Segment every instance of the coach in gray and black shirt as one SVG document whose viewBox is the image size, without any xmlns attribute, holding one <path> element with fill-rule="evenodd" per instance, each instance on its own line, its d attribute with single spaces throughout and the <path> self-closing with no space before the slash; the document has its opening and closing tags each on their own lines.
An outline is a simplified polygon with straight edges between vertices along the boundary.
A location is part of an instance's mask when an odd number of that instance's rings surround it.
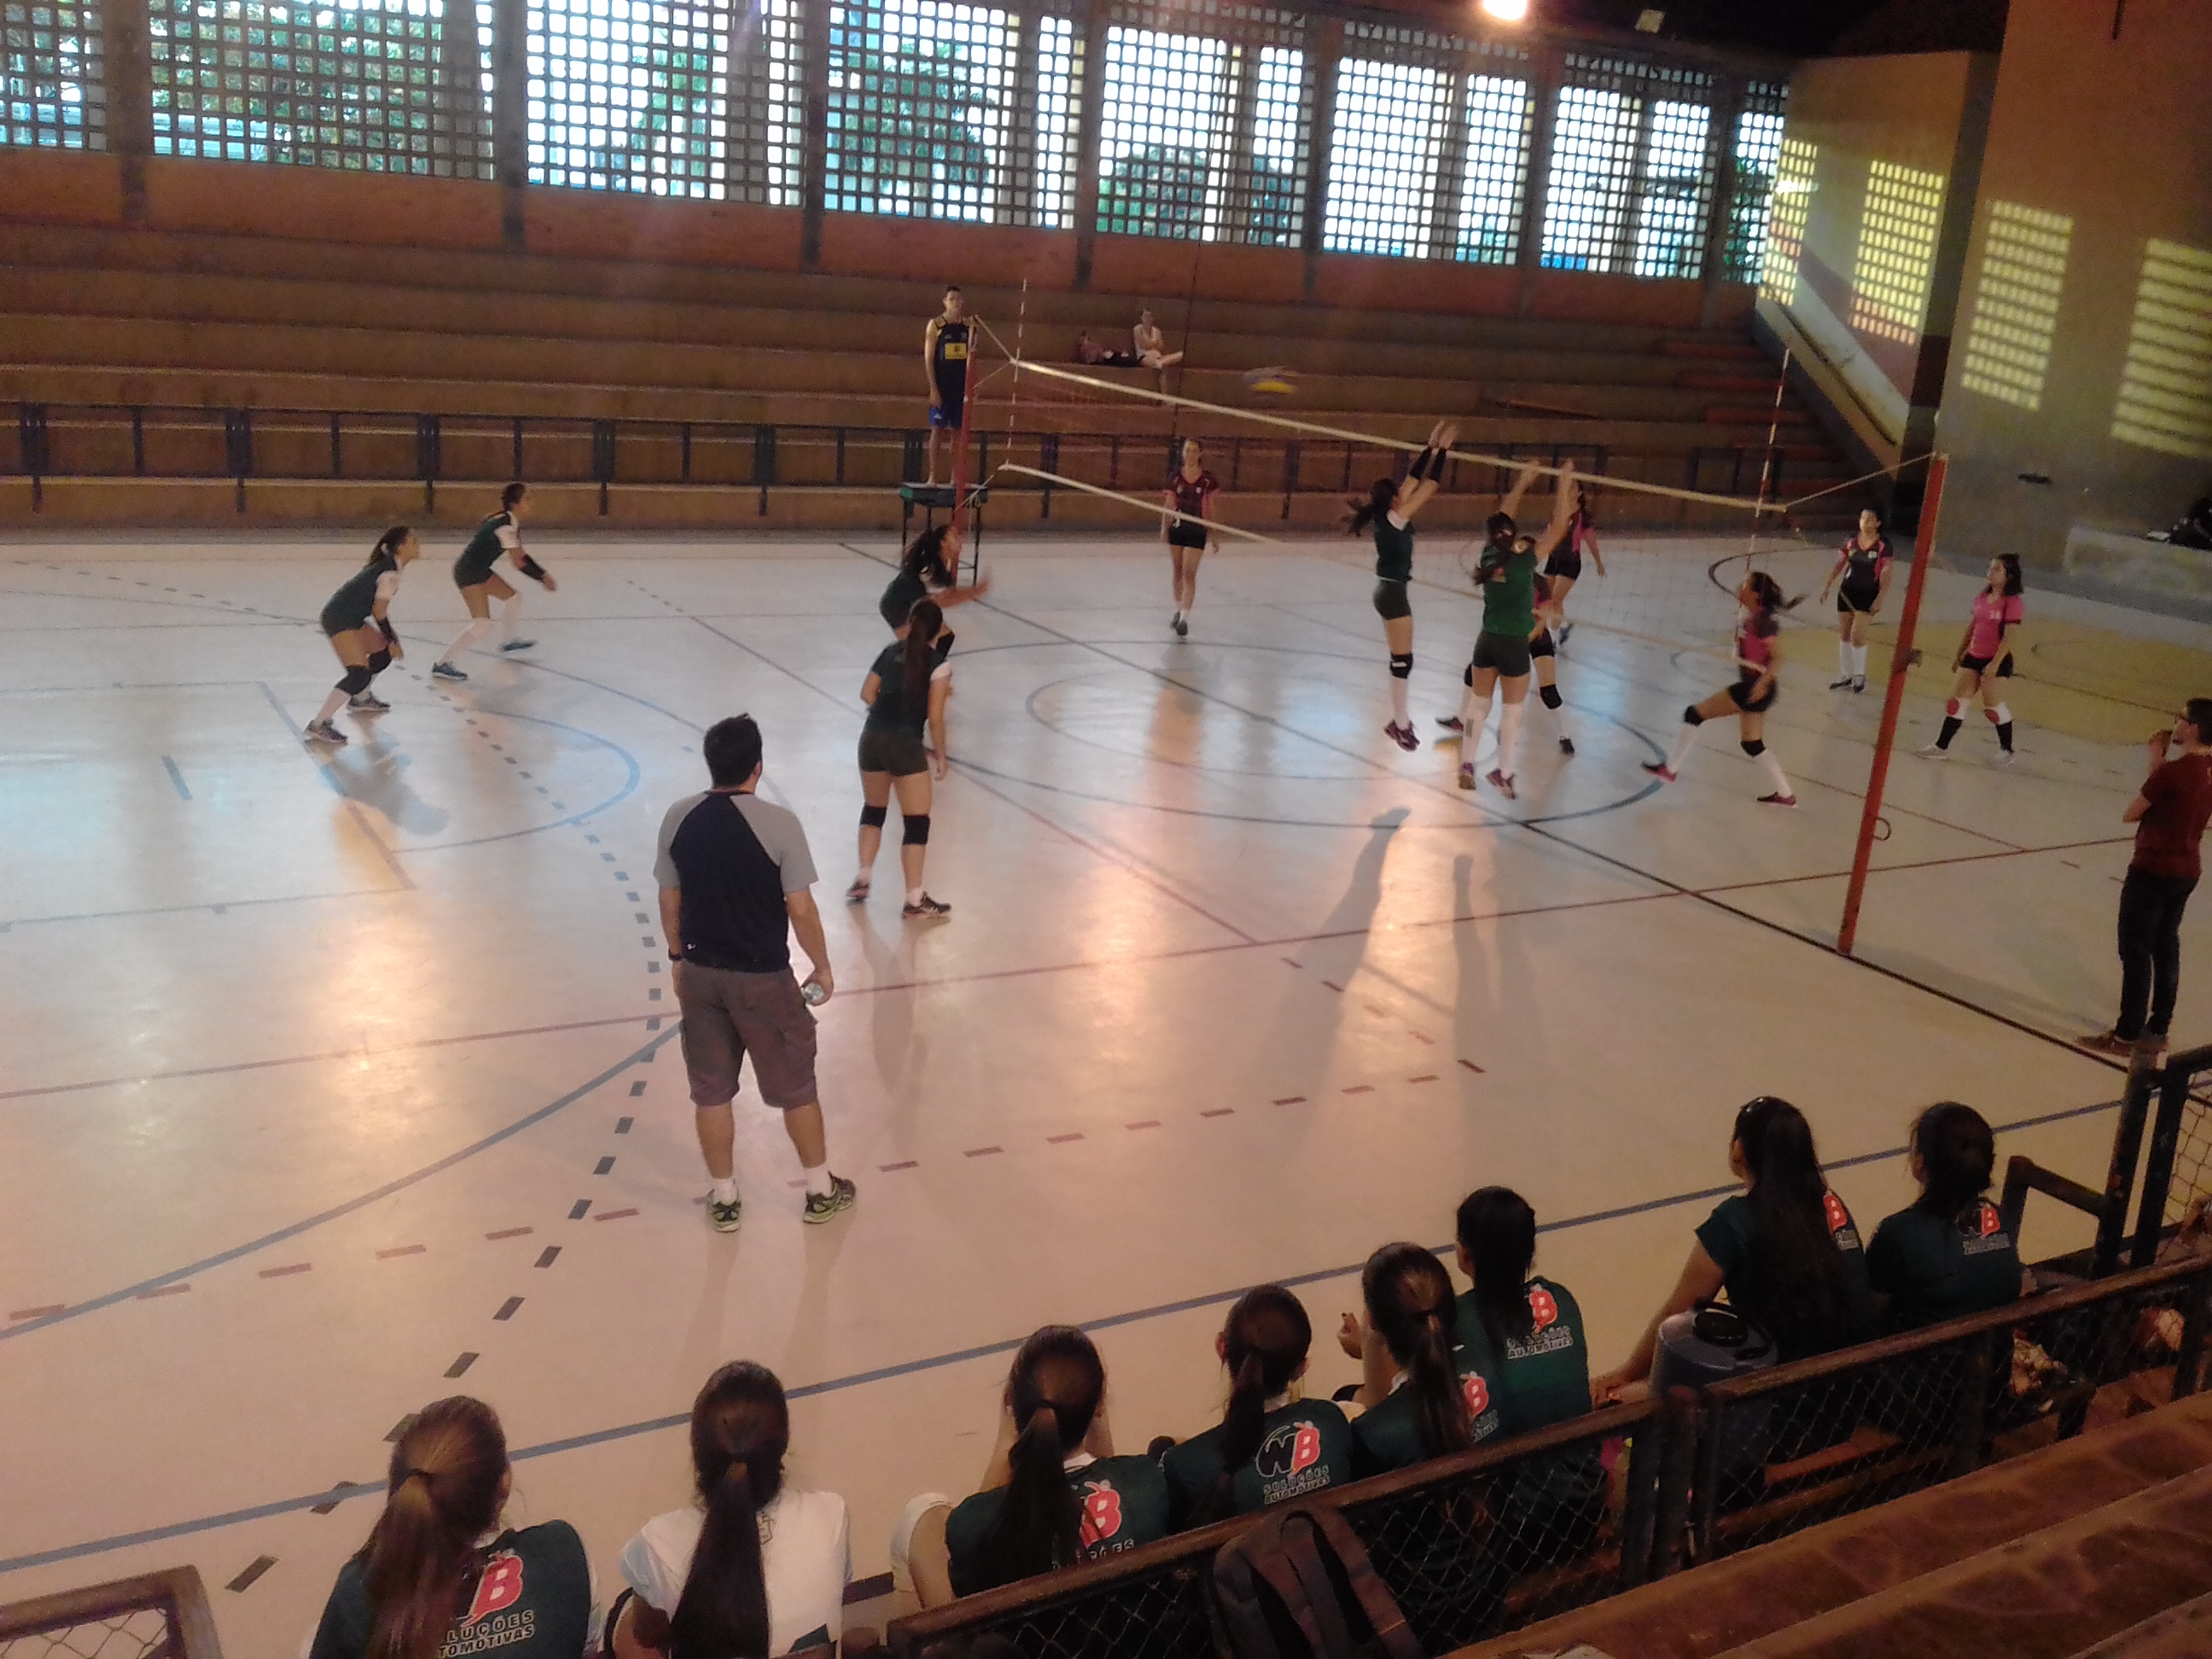
<svg viewBox="0 0 2212 1659">
<path fill-rule="evenodd" d="M 750 1053 L 757 1091 L 765 1103 L 781 1110 L 805 1175 L 805 1221 L 823 1223 L 854 1204 L 854 1183 L 830 1172 L 815 1072 L 815 1019 L 791 968 L 787 933 L 794 929 L 813 967 L 807 982 L 824 1001 L 834 989 L 821 918 L 810 889 L 817 876 L 802 826 L 789 811 L 757 799 L 763 750 L 759 728 L 749 715 L 719 721 L 705 733 L 702 748 L 713 787 L 676 802 L 663 819 L 656 864 L 661 912 L 681 1012 L 681 1041 L 701 1147 L 714 1187 L 708 1199 L 708 1218 L 719 1231 L 736 1231 L 742 1210 L 734 1180 L 732 1100 L 738 1088 L 739 1062 Z"/>
</svg>

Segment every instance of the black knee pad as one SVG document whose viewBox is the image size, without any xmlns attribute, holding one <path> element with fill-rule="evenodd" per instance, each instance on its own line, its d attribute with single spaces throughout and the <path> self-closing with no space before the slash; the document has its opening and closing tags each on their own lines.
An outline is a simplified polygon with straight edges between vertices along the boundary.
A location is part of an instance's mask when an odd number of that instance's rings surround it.
<svg viewBox="0 0 2212 1659">
<path fill-rule="evenodd" d="M 1556 710 L 1563 706 L 1562 696 L 1555 685 L 1544 685 L 1538 688 L 1540 699 L 1547 708 Z"/>
<path fill-rule="evenodd" d="M 368 666 L 347 667 L 337 687 L 349 696 L 355 696 L 368 690 L 374 677 L 371 670 Z"/>
<path fill-rule="evenodd" d="M 908 845 L 926 845 L 930 839 L 931 822 L 930 815 L 925 814 L 906 816 L 903 820 L 902 843 Z"/>
<path fill-rule="evenodd" d="M 1705 718 L 1695 705 L 1686 708 L 1683 716 L 1683 723 L 1688 726 L 1701 726 L 1705 721 Z"/>
<path fill-rule="evenodd" d="M 368 669 L 372 676 L 380 673 L 389 667 L 392 658 L 389 650 L 379 650 L 371 654 L 368 660 Z"/>
<path fill-rule="evenodd" d="M 1413 665 L 1413 656 L 1409 653 L 1393 653 L 1389 658 L 1389 672 L 1393 678 L 1406 679 L 1409 678 Z"/>
<path fill-rule="evenodd" d="M 888 816 L 888 805 L 863 805 L 859 819 L 862 826 L 880 829 L 886 823 Z"/>
<path fill-rule="evenodd" d="M 1462 670 L 1462 683 L 1464 687 L 1471 689 L 1473 683 L 1473 665 L 1471 660 L 1469 665 Z"/>
<path fill-rule="evenodd" d="M 1762 739 L 1743 739 L 1740 745 L 1745 755 L 1750 757 L 1756 758 L 1765 752 L 1765 746 Z"/>
</svg>

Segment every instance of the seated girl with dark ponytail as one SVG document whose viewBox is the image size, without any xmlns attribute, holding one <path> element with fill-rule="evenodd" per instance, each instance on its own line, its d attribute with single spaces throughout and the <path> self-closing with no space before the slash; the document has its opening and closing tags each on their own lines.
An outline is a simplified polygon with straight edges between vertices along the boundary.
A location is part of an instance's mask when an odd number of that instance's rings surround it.
<svg viewBox="0 0 2212 1659">
<path fill-rule="evenodd" d="M 465 1395 L 433 1401 L 410 1420 L 392 1449 L 386 1505 L 362 1550 L 343 1565 L 309 1647 L 309 1659 L 438 1659 L 441 1654 L 495 1651 L 504 1659 L 576 1659 L 592 1649 L 597 1636 L 589 1565 L 574 1528 L 559 1520 L 518 1530 L 500 1526 L 513 1481 L 503 1431 L 490 1407 Z"/>
<path fill-rule="evenodd" d="M 1231 1378 L 1231 1390 L 1220 1425 L 1167 1450 L 1161 1462 L 1170 1492 L 1173 1517 L 1179 1528 L 1199 1526 L 1293 1499 L 1352 1479 L 1351 1429 L 1341 1410 L 1330 1401 L 1298 1400 L 1293 1388 L 1306 1371 L 1313 1330 L 1304 1308 L 1291 1291 L 1269 1284 L 1247 1291 L 1232 1307 L 1215 1346 Z"/>
<path fill-rule="evenodd" d="M 914 1501 L 893 1536 L 894 1582 L 904 1566 L 924 1607 L 1130 1549 L 1168 1535 L 1169 1492 L 1160 1466 L 1147 1456 L 1115 1455 L 1104 1408 L 1105 1374 L 1096 1348 L 1082 1330 L 1052 1325 L 1035 1332 L 1017 1352 L 1006 1384 L 1000 1437 L 980 1491 L 956 1506 L 936 1493 Z"/>
<path fill-rule="evenodd" d="M 1432 1253 L 1413 1243 L 1398 1243 L 1375 1251 L 1362 1272 L 1364 1322 L 1347 1313 L 1340 1339 L 1346 1352 L 1361 1359 L 1365 1379 L 1355 1397 L 1367 1410 L 1352 1422 L 1358 1469 L 1362 1475 L 1387 1472 L 1466 1449 L 1498 1431 L 1500 1421 L 1489 1384 L 1458 1339 L 1456 1310 L 1449 1276 Z"/>
<path fill-rule="evenodd" d="M 618 1659 L 762 1659 L 804 1649 L 834 1648 L 842 1637 L 843 1594 L 851 1576 L 847 1505 L 836 1494 L 786 1487 L 783 1466 L 791 1432 L 786 1395 L 775 1375 L 757 1364 L 738 1361 L 714 1373 L 694 1401 L 690 1435 L 696 1502 L 649 1521 L 623 1549 L 619 1567 L 626 1584 L 609 1621 L 609 1650 Z"/>
<path fill-rule="evenodd" d="M 1909 1137 L 1908 1169 L 1923 1190 L 1914 1204 L 1881 1221 L 1868 1249 L 1868 1272 L 1876 1294 L 1886 1302 L 1885 1322 L 1891 1330 L 1911 1330 L 2009 1304 L 2023 1293 L 2022 1270 L 2014 1242 L 2005 1230 L 2000 1212 L 1986 1197 L 1996 1164 L 1992 1131 L 1979 1113 L 1959 1102 L 1942 1102 L 1926 1109 L 1915 1121 Z"/>
</svg>

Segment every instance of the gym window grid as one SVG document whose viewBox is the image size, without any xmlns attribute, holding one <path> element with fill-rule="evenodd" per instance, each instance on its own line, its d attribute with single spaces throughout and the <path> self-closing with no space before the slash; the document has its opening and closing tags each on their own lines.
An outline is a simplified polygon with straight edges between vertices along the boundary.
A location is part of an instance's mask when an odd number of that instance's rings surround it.
<svg viewBox="0 0 2212 1659">
<path fill-rule="evenodd" d="M 1713 81 L 1706 72 L 1603 55 L 1568 52 L 1557 106 L 1540 258 L 1546 267 L 1650 276 L 1687 275 L 1702 270 L 1715 167 L 1710 137 Z"/>
<path fill-rule="evenodd" d="M 536 70 L 527 111 L 531 183 L 624 191 L 699 199 L 721 199 L 727 187 L 727 92 L 732 21 L 726 6 L 675 0 L 592 7 L 532 0 L 526 12 L 529 55 Z"/>
<path fill-rule="evenodd" d="M 106 148 L 102 17 L 98 3 L 54 3 L 52 0 L 5 0 L 0 6 L 0 145 L 98 150 Z"/>
<path fill-rule="evenodd" d="M 825 201 L 827 210 L 1001 223 L 1011 217 L 1000 195 L 1008 176 L 1009 115 L 1012 106 L 1020 23 L 1006 11 L 919 0 L 848 0 L 830 6 Z"/>
</svg>

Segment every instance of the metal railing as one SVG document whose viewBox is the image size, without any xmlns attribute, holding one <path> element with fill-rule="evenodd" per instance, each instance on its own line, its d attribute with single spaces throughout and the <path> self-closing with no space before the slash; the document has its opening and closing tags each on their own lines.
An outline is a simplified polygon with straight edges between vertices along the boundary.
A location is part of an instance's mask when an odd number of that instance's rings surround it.
<svg viewBox="0 0 2212 1659">
<path fill-rule="evenodd" d="M 2136 1376 L 2170 1374 L 2172 1399 L 2202 1387 L 2207 1324 L 2212 1321 L 2212 1256 L 2198 1256 L 2040 1294 L 2002 1309 L 1694 1390 L 1617 1407 L 1301 1500 L 1336 1508 L 1358 1533 L 1426 1651 L 1439 1652 L 1511 1631 L 1662 1577 L 1896 1498 L 2081 1431 L 2100 1389 Z M 1210 1621 L 1207 1583 L 1215 1551 L 1257 1519 L 1249 1516 L 893 1621 L 887 1633 L 896 1659 L 925 1659 L 939 1644 L 999 1635 L 1026 1659 L 1213 1659 L 1224 1653 Z"/>
<path fill-rule="evenodd" d="M 48 479 L 193 481 L 230 484 L 237 513 L 250 511 L 248 487 L 256 481 L 420 488 L 426 513 L 434 509 L 441 483 L 508 481 L 596 486 L 602 516 L 617 489 L 747 491 L 757 515 L 767 515 L 772 489 L 892 490 L 923 471 L 926 430 L 891 426 L 68 404 L 20 403 L 11 434 L 0 427 L 0 477 L 28 477 L 40 511 Z M 1278 516 L 1288 520 L 1298 496 L 1357 494 L 1372 477 L 1403 471 L 1405 453 L 1380 445 L 1250 432 L 990 431 L 975 428 L 975 477 L 987 481 L 1003 460 L 1148 499 L 1161 489 L 1184 437 L 1199 437 L 1224 489 L 1278 496 Z M 1608 444 L 1547 442 L 1502 446 L 1504 458 L 1558 465 L 1568 459 L 1595 473 L 1728 494 L 1754 487 L 1771 457 L 1776 485 L 1790 448 L 1735 443 L 1644 452 Z M 1455 464 L 1444 484 L 1448 493 L 1498 494 L 1511 483 L 1505 469 Z M 1037 520 L 1049 521 L 1056 488 L 1051 482 L 1009 474 L 995 479 L 999 489 L 1036 499 Z"/>
<path fill-rule="evenodd" d="M 0 1659 L 221 1659 L 221 1650 L 204 1587 L 197 1569 L 182 1567 L 0 1607 Z"/>
</svg>

